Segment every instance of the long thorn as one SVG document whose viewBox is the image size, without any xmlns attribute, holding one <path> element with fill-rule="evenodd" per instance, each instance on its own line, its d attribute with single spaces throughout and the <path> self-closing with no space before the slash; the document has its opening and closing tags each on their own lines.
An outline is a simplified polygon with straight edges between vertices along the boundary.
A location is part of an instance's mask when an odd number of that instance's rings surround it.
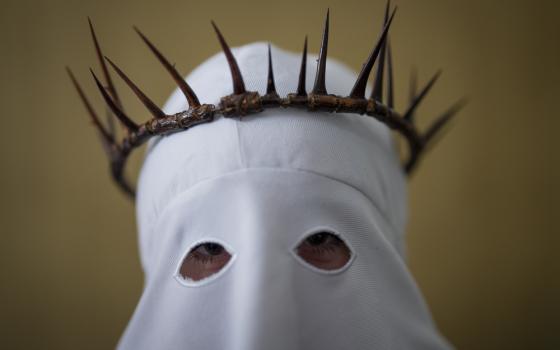
<svg viewBox="0 0 560 350">
<path fill-rule="evenodd" d="M 392 55 L 390 43 L 389 39 L 387 39 L 387 64 L 388 68 L 387 91 L 387 99 L 388 107 L 392 109 L 394 109 L 394 83 L 393 68 Z"/>
<path fill-rule="evenodd" d="M 269 43 L 268 48 L 268 70 L 267 87 L 266 94 L 277 94 L 274 79 L 272 63 L 271 52 L 271 47 Z"/>
<path fill-rule="evenodd" d="M 116 89 L 114 85 L 106 63 L 103 58 L 103 54 L 92 23 L 90 17 L 87 17 L 89 26 L 97 57 L 101 67 L 105 81 L 107 84 L 107 88 L 110 94 L 117 105 L 122 110 L 124 110 L 122 103 Z M 106 118 L 110 134 L 115 136 L 115 125 L 113 117 L 110 111 L 108 109 L 106 113 Z"/>
<path fill-rule="evenodd" d="M 121 110 L 118 107 L 109 95 L 100 82 L 91 68 L 90 71 L 104 99 L 110 108 L 116 116 L 123 124 L 127 128 L 132 131 L 137 131 L 140 127 L 133 121 Z"/>
<path fill-rule="evenodd" d="M 103 59 L 104 55 L 103 54 L 95 32 L 91 19 L 88 16 L 88 21 L 92 38 L 93 40 L 96 52 L 101 68 L 102 68 L 103 76 L 107 84 L 107 89 L 110 95 L 116 104 L 120 109 L 123 109 L 122 103 L 116 89 L 114 85 L 107 66 L 105 60 Z"/>
<path fill-rule="evenodd" d="M 404 119 L 410 122 L 412 122 L 414 113 L 419 104 L 420 104 L 430 90 L 441 74 L 441 71 L 438 71 L 426 85 L 422 91 L 415 97 L 414 98 L 405 114 L 404 115 Z"/>
<path fill-rule="evenodd" d="M 321 46 L 318 61 L 315 79 L 314 86 L 312 92 L 314 94 L 327 94 L 325 79 L 326 73 L 326 64 L 328 48 L 329 24 L 329 10 L 328 8 L 325 20 L 323 33 Z"/>
<path fill-rule="evenodd" d="M 138 28 L 134 26 L 133 28 L 141 38 L 154 54 L 160 62 L 170 74 L 183 93 L 187 100 L 190 107 L 197 107 L 201 105 L 196 95 L 192 89 L 177 70 L 161 53 L 147 38 Z"/>
<path fill-rule="evenodd" d="M 417 93 L 418 78 L 417 67 L 413 66 L 410 74 L 409 83 L 409 104 L 412 105 L 416 97 Z M 409 120 L 414 121 L 414 113 L 412 113 L 408 118 Z"/>
<path fill-rule="evenodd" d="M 166 114 L 152 101 L 126 76 L 124 72 L 113 63 L 110 59 L 105 56 L 105 59 L 108 61 L 118 74 L 134 92 L 140 100 L 151 113 L 155 118 L 162 118 L 166 117 Z"/>
<path fill-rule="evenodd" d="M 232 53 L 223 36 L 216 25 L 214 21 L 210 21 L 215 30 L 218 37 L 218 39 L 226 57 L 231 73 L 232 77 L 234 94 L 241 94 L 246 92 L 244 82 L 238 65 Z"/>
<path fill-rule="evenodd" d="M 355 98 L 365 98 L 365 91 L 368 79 L 373 66 L 380 52 L 397 9 L 395 8 L 392 13 L 391 17 L 385 26 L 374 48 L 371 52 L 366 62 L 363 66 L 361 71 L 350 94 L 350 97 Z"/>
<path fill-rule="evenodd" d="M 102 137 L 102 141 L 104 142 L 104 146 L 110 145 L 114 145 L 114 136 L 107 131 L 101 123 L 97 115 L 86 96 L 69 67 L 66 67 L 67 72 L 84 105 L 89 114 L 91 119 L 93 123 L 100 133 Z"/>
<path fill-rule="evenodd" d="M 440 116 L 436 120 L 430 127 L 425 134 L 424 137 L 425 144 L 429 144 L 433 139 L 440 131 L 468 102 L 466 98 L 463 98 L 456 103 Z"/>
<path fill-rule="evenodd" d="M 306 34 L 305 38 L 302 56 L 301 66 L 299 75 L 298 84 L 296 95 L 299 96 L 307 96 L 306 87 L 306 73 L 307 51 L 307 36 Z"/>
<path fill-rule="evenodd" d="M 387 38 L 384 41 L 381 48 L 380 52 L 380 56 L 375 77 L 374 86 L 371 94 L 371 98 L 378 101 L 383 102 L 383 83 L 385 63 L 386 49 L 387 43 L 389 39 L 387 34 Z M 390 0 L 387 1 L 384 22 L 384 27 L 387 23 L 389 18 Z"/>
</svg>

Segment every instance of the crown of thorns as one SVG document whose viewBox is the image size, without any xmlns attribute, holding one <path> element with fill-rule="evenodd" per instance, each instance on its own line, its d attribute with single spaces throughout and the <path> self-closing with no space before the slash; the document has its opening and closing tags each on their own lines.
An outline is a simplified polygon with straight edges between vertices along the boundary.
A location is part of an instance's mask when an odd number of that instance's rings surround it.
<svg viewBox="0 0 560 350">
<path fill-rule="evenodd" d="M 313 90 L 307 94 L 305 87 L 307 52 L 307 37 L 305 38 L 298 83 L 296 92 L 281 98 L 276 92 L 269 44 L 268 53 L 268 74 L 266 94 L 262 96 L 257 92 L 247 91 L 238 65 L 228 45 L 215 23 L 211 21 L 227 60 L 231 72 L 233 84 L 233 94 L 222 97 L 218 106 L 201 103 L 192 89 L 175 68 L 146 37 L 134 26 L 135 30 L 170 74 L 188 101 L 188 109 L 172 115 L 166 114 L 135 85 L 110 59 L 103 55 L 92 24 L 88 18 L 92 37 L 105 80 L 105 87 L 90 68 L 94 80 L 110 110 L 107 114 L 107 128 L 103 125 L 68 66 L 67 71 L 100 136 L 103 147 L 109 158 L 112 177 L 125 193 L 134 198 L 135 191 L 124 176 L 124 167 L 127 159 L 132 150 L 140 146 L 150 138 L 157 135 L 165 135 L 184 130 L 199 124 L 211 122 L 217 114 L 226 117 L 240 117 L 250 114 L 258 113 L 270 108 L 302 108 L 311 111 L 322 111 L 366 115 L 376 119 L 404 136 L 409 148 L 408 158 L 403 165 L 405 173 L 410 174 L 414 169 L 422 153 L 442 128 L 464 104 L 464 99 L 458 102 L 436 119 L 425 132 L 420 132 L 415 124 L 414 114 L 417 107 L 431 89 L 441 72 L 436 73 L 419 93 L 415 92 L 415 76 L 411 84 L 410 104 L 403 115 L 394 110 L 394 91 L 392 58 L 388 35 L 388 31 L 396 11 L 396 7 L 389 16 L 389 2 L 387 4 L 383 29 L 376 43 L 363 66 L 349 95 L 344 97 L 326 93 L 325 77 L 329 29 L 329 11 L 327 11 Z M 109 63 L 151 113 L 153 118 L 142 124 L 138 124 L 126 115 L 113 83 L 105 60 Z M 365 92 L 368 79 L 377 57 L 379 58 L 371 96 L 366 100 Z M 116 133 L 113 118 L 110 112 L 118 119 L 124 130 L 124 136 L 120 142 L 116 142 Z M 383 88 L 385 65 L 387 65 L 386 86 L 386 105 L 383 101 Z"/>
</svg>

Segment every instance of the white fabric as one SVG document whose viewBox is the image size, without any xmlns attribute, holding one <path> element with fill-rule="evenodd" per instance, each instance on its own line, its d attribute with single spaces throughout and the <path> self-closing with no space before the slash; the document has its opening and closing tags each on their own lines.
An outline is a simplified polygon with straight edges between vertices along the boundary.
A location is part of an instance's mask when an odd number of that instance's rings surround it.
<svg viewBox="0 0 560 350">
<path fill-rule="evenodd" d="M 420 293 L 405 265 L 402 254 L 406 209 L 405 179 L 387 126 L 365 116 L 278 109 L 239 119 L 222 118 L 152 142 L 142 170 L 138 186 L 137 209 L 141 258 L 146 277 L 142 298 L 118 346 L 122 349 L 270 350 L 279 349 L 442 349 L 450 347 L 436 330 Z M 326 228 L 340 235 L 352 249 L 354 259 L 344 271 L 329 274 L 310 268 L 293 256 L 293 248 L 307 233 Z M 184 284 L 176 273 L 181 260 L 196 243 L 207 240 L 221 242 L 233 256 L 227 266 L 210 280 Z M 232 93 L 231 75 L 222 53 L 210 58 L 189 75 L 187 79 L 203 103 L 217 103 L 220 97 Z M 265 43 L 254 43 L 233 50 L 244 77 L 247 89 L 264 93 L 267 73 L 267 47 Z M 301 56 L 272 46 L 272 54 L 277 90 L 282 97 L 296 89 Z M 356 75 L 342 64 L 330 59 L 327 64 L 327 88 L 329 92 L 344 95 L 351 89 Z M 187 105 L 179 91 L 175 91 L 166 106 L 167 113 L 183 110 Z M 312 90 L 316 55 L 308 58 L 307 89 Z"/>
</svg>

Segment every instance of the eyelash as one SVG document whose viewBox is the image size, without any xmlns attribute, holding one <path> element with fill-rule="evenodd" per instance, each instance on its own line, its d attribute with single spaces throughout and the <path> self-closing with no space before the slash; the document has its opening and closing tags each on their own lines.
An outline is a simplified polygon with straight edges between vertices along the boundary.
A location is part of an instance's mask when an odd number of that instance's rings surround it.
<svg viewBox="0 0 560 350">
<path fill-rule="evenodd" d="M 208 265 L 213 263 L 216 257 L 220 255 L 203 254 L 198 251 L 199 249 L 204 247 L 204 244 L 200 244 L 200 245 L 194 248 L 193 247 L 192 253 L 194 254 L 189 254 L 188 258 L 187 259 L 196 261 L 194 262 L 201 265 Z"/>
<path fill-rule="evenodd" d="M 194 253 L 188 258 L 194 260 L 197 264 L 208 265 L 206 264 L 211 264 L 214 260 L 214 256 L 209 256 L 211 255 L 205 256 L 200 256 L 202 255 L 198 253 Z"/>
<path fill-rule="evenodd" d="M 321 254 L 334 253 L 341 242 L 337 240 L 330 236 L 329 236 L 324 243 L 323 243 L 319 245 L 312 245 L 308 243 L 307 243 L 309 247 L 313 252 L 314 253 Z"/>
</svg>

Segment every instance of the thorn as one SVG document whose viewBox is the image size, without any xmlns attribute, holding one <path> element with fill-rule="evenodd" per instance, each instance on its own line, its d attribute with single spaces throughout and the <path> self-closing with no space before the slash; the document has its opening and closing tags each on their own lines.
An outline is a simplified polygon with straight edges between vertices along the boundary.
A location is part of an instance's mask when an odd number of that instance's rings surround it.
<svg viewBox="0 0 560 350">
<path fill-rule="evenodd" d="M 327 94 L 326 86 L 325 84 L 326 64 L 328 47 L 329 25 L 329 10 L 328 8 L 325 20 L 323 33 L 321 46 L 319 55 L 314 86 L 312 92 L 314 94 Z"/>
<path fill-rule="evenodd" d="M 116 116 L 123 124 L 127 128 L 132 131 L 138 131 L 139 126 L 133 121 L 121 110 L 118 107 L 109 95 L 100 82 L 91 68 L 90 67 L 90 71 L 95 81 L 97 86 L 101 93 L 104 99 L 110 108 Z"/>
<path fill-rule="evenodd" d="M 430 127 L 425 134 L 424 137 L 425 144 L 428 144 L 451 119 L 469 102 L 465 97 L 456 103 L 440 116 L 436 120 Z"/>
<path fill-rule="evenodd" d="M 418 76 L 417 70 L 415 66 L 413 66 L 410 74 L 409 87 L 409 104 L 412 104 L 417 94 Z M 414 121 L 414 113 L 412 113 L 409 118 L 412 121 Z"/>
<path fill-rule="evenodd" d="M 389 16 L 390 4 L 390 0 L 387 0 L 385 15 L 384 19 L 384 23 L 386 24 L 388 20 Z"/>
<path fill-rule="evenodd" d="M 378 101 L 383 102 L 383 83 L 385 63 L 386 50 L 386 46 L 388 41 L 388 34 L 386 38 L 383 42 L 380 52 L 380 57 L 377 68 L 374 84 L 370 98 Z M 384 20 L 384 26 L 386 26 L 389 19 L 390 0 L 387 1 L 387 2 Z"/>
<path fill-rule="evenodd" d="M 210 21 L 215 30 L 219 41 L 228 62 L 232 77 L 234 94 L 241 94 L 246 92 L 245 87 L 241 73 L 238 65 L 230 49 L 214 21 Z"/>
<path fill-rule="evenodd" d="M 155 55 L 160 62 L 170 74 L 185 96 L 187 100 L 190 107 L 197 107 L 201 105 L 196 95 L 192 89 L 177 70 L 176 70 L 175 66 L 170 64 L 170 63 L 161 53 L 147 38 L 138 28 L 134 26 L 133 28 L 145 43 Z"/>
<path fill-rule="evenodd" d="M 102 69 L 103 75 L 107 84 L 107 88 L 113 99 L 117 104 L 121 110 L 124 110 L 122 103 L 116 89 L 114 85 L 106 64 L 103 58 L 103 54 L 98 40 L 90 17 L 88 16 L 87 18 L 97 57 Z M 115 126 L 113 117 L 111 113 L 107 110 L 106 117 L 107 123 L 109 128 L 109 132 L 111 135 L 115 135 Z"/>
<path fill-rule="evenodd" d="M 117 73 L 126 83 L 133 91 L 145 106 L 151 113 L 155 118 L 162 118 L 166 117 L 166 114 L 152 101 L 126 76 L 124 72 L 115 65 L 110 59 L 105 56 L 105 58 L 111 65 Z"/>
<path fill-rule="evenodd" d="M 269 43 L 268 48 L 268 70 L 267 87 L 266 94 L 277 94 L 275 86 L 273 71 L 272 65 L 271 52 L 271 47 Z"/>
<path fill-rule="evenodd" d="M 392 109 L 394 109 L 394 83 L 393 68 L 392 55 L 390 43 L 389 39 L 387 39 L 387 64 L 388 68 L 387 91 L 387 95 L 388 107 Z"/>
<path fill-rule="evenodd" d="M 298 82 L 298 86 L 296 95 L 299 96 L 307 96 L 306 87 L 306 73 L 307 51 L 307 34 L 305 37 L 302 58 L 301 65 Z"/>
<path fill-rule="evenodd" d="M 93 123 L 101 134 L 101 138 L 105 148 L 108 149 L 110 145 L 114 145 L 115 142 L 113 134 L 110 133 L 104 128 L 86 96 L 69 67 L 66 67 L 67 72 L 85 107 L 88 112 Z"/>
<path fill-rule="evenodd" d="M 119 96 L 116 89 L 114 85 L 107 66 L 105 60 L 102 58 L 104 57 L 91 20 L 88 16 L 88 21 L 92 38 L 93 40 L 97 56 L 103 72 L 103 76 L 107 84 L 107 88 L 112 98 L 120 109 L 122 110 L 123 106 Z"/>
<path fill-rule="evenodd" d="M 422 101 L 433 86 L 441 74 L 441 71 L 438 71 L 427 84 L 421 92 L 415 97 L 413 99 L 408 109 L 404 115 L 404 119 L 410 122 L 413 122 L 413 116 L 415 111 L 418 106 Z"/>
<path fill-rule="evenodd" d="M 365 91 L 368 79 L 372 68 L 380 52 L 384 42 L 387 36 L 388 31 L 395 15 L 397 8 L 395 8 L 389 20 L 385 26 L 374 48 L 371 52 L 366 62 L 363 66 L 361 71 L 350 94 L 350 97 L 355 98 L 365 98 Z"/>
</svg>

